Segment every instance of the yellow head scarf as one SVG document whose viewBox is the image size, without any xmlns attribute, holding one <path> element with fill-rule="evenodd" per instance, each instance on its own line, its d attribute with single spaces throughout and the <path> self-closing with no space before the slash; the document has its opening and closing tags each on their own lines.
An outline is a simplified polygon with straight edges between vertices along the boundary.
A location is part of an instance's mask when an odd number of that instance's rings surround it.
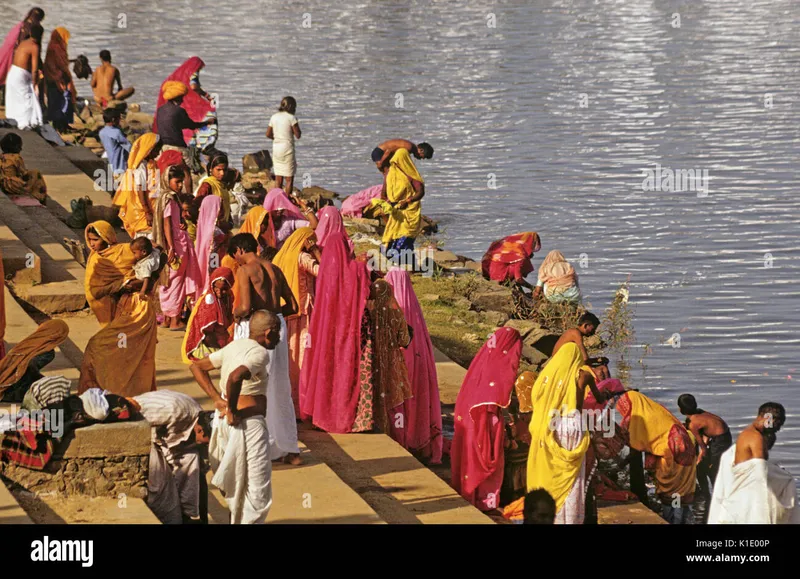
<svg viewBox="0 0 800 579">
<path fill-rule="evenodd" d="M 85 230 L 85 238 L 87 246 L 88 248 L 89 244 L 88 234 L 90 229 L 93 229 L 102 240 L 106 242 L 109 246 L 117 243 L 117 238 L 115 230 L 111 224 L 103 220 L 99 220 L 88 224 Z"/>
<path fill-rule="evenodd" d="M 255 206 L 249 210 L 238 233 L 250 233 L 257 239 L 259 239 L 261 235 L 261 227 L 268 213 L 262 206 Z"/>
<path fill-rule="evenodd" d="M 188 89 L 186 85 L 179 81 L 166 81 L 162 88 L 162 94 L 165 100 L 172 100 L 179 97 L 184 96 L 188 93 Z"/>
<path fill-rule="evenodd" d="M 527 472 L 527 483 L 528 491 L 538 488 L 543 488 L 549 492 L 556 502 L 556 511 L 560 510 L 579 474 L 582 462 L 590 444 L 590 438 L 584 433 L 581 441 L 574 450 L 567 450 L 560 445 L 556 438 L 555 420 L 569 420 L 577 406 L 577 382 L 579 371 L 584 361 L 576 343 L 568 343 L 561 347 L 555 356 L 550 359 L 536 380 L 531 395 L 533 414 L 530 425 L 531 440 Z"/>
<path fill-rule="evenodd" d="M 282 271 L 295 298 L 299 303 L 300 297 L 299 264 L 300 254 L 303 250 L 305 242 L 315 233 L 315 229 L 308 227 L 302 227 L 294 231 L 284 244 L 281 249 L 273 259 L 273 264 Z"/>
</svg>

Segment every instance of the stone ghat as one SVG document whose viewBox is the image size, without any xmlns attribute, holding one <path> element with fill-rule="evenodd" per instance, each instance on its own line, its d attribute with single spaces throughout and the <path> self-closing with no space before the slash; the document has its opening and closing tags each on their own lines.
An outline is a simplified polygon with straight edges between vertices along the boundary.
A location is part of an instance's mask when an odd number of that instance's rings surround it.
<svg viewBox="0 0 800 579">
<path fill-rule="evenodd" d="M 146 421 L 98 424 L 74 430 L 63 439 L 45 470 L 38 471 L 8 463 L 0 463 L 0 475 L 8 481 L 31 493 L 42 495 L 61 494 L 70 496 L 81 495 L 85 496 L 118 498 L 122 495 L 141 499 L 146 497 L 151 439 L 151 427 Z"/>
</svg>

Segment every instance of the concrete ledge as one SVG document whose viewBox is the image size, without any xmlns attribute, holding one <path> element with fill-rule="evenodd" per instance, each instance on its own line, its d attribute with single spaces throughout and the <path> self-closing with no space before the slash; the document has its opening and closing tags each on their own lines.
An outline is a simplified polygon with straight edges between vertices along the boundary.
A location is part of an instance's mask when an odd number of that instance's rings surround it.
<svg viewBox="0 0 800 579">
<path fill-rule="evenodd" d="M 45 314 L 52 314 L 82 310 L 86 305 L 85 289 L 81 282 L 74 280 L 47 283 L 36 285 L 15 284 L 14 291 L 18 297 Z"/>
<path fill-rule="evenodd" d="M 89 149 L 79 145 L 74 146 L 57 147 L 57 152 L 65 157 L 74 165 L 90 178 L 95 179 L 95 171 L 100 170 L 105 172 L 111 169 L 105 160 L 99 157 Z"/>
<path fill-rule="evenodd" d="M 57 454 L 64 458 L 86 458 L 140 456 L 149 456 L 151 444 L 151 427 L 145 420 L 107 424 L 99 424 L 77 429 L 68 434 L 62 442 Z"/>
<path fill-rule="evenodd" d="M 16 284 L 37 284 L 42 282 L 41 262 L 40 258 L 15 236 L 11 229 L 5 225 L 0 225 L 0 250 L 2 250 L 2 259 L 5 276 Z M 33 267 L 28 267 L 31 255 L 33 255 Z"/>
</svg>

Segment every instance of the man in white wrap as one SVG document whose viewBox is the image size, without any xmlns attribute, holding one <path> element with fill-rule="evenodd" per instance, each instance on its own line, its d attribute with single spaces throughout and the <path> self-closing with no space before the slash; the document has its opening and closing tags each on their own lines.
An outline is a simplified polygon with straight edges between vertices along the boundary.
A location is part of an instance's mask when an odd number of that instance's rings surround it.
<svg viewBox="0 0 800 579">
<path fill-rule="evenodd" d="M 235 235 L 231 241 L 229 250 L 240 265 L 236 274 L 236 281 L 239 288 L 240 302 L 234 312 L 236 319 L 234 341 L 246 338 L 250 333 L 249 325 L 251 312 L 263 309 L 274 313 L 280 321 L 280 341 L 270 357 L 270 365 L 267 369 L 269 380 L 267 391 L 267 422 L 270 434 L 270 460 L 283 459 L 286 463 L 294 465 L 302 464 L 299 452 L 296 417 L 291 392 L 287 327 L 284 317 L 297 313 L 298 308 L 296 300 L 282 272 L 271 263 L 258 257 L 256 253 L 258 247 L 255 239 L 250 233 Z"/>
<path fill-rule="evenodd" d="M 40 24 L 33 24 L 30 28 L 30 36 L 20 42 L 14 53 L 12 65 L 9 70 L 6 80 L 5 96 L 6 118 L 15 120 L 19 129 L 28 129 L 40 127 L 43 122 L 43 115 L 35 87 L 38 83 L 40 72 L 41 50 L 41 44 L 43 29 Z"/>
<path fill-rule="evenodd" d="M 797 504 L 797 489 L 794 477 L 769 459 L 768 453 L 775 441 L 775 436 L 785 421 L 785 410 L 780 404 L 769 402 L 761 405 L 757 419 L 740 434 L 735 445 L 726 451 L 721 457 L 719 471 L 714 485 L 708 520 L 708 524 L 800 524 L 800 509 Z"/>
<path fill-rule="evenodd" d="M 152 440 L 149 464 L 147 504 L 163 524 L 196 524 L 200 522 L 200 457 L 194 437 L 194 430 L 202 409 L 192 397 L 182 393 L 169 390 L 159 390 L 132 397 L 138 412 L 152 427 Z"/>
<path fill-rule="evenodd" d="M 211 482 L 223 492 L 230 511 L 232 524 L 261 524 L 265 522 L 272 503 L 271 474 L 271 462 L 269 458 L 269 433 L 266 420 L 268 375 L 266 371 L 270 356 L 280 337 L 279 319 L 273 313 L 261 310 L 254 313 L 250 320 L 250 333 L 248 337 L 231 343 L 208 357 L 195 362 L 189 367 L 197 382 L 214 402 L 217 411 L 209 444 L 209 461 L 214 474 Z M 224 385 L 223 393 L 216 390 L 209 376 L 209 370 L 219 368 L 221 372 L 220 385 Z"/>
</svg>

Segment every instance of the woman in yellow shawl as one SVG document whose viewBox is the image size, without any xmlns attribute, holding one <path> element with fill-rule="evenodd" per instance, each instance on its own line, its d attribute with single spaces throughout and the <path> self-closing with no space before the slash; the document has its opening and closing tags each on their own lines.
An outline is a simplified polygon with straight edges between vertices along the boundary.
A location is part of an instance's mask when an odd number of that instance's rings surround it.
<svg viewBox="0 0 800 579">
<path fill-rule="evenodd" d="M 0 362 L 0 396 L 4 402 L 22 403 L 25 394 L 33 383 L 43 377 L 40 370 L 54 359 L 55 355 L 54 349 L 67 339 L 69 332 L 67 324 L 62 320 L 49 320 L 40 325 L 35 332 L 17 344 Z"/>
<path fill-rule="evenodd" d="M 129 243 L 118 244 L 115 229 L 107 221 L 95 221 L 85 228 L 85 237 L 87 246 L 91 251 L 86 265 L 85 282 L 85 294 L 90 307 L 102 327 L 108 325 L 115 316 L 117 296 L 125 282 L 125 278 L 131 273 L 135 259 Z"/>
<path fill-rule="evenodd" d="M 531 394 L 533 413 L 530 425 L 531 436 L 527 475 L 527 491 L 543 488 L 552 496 L 556 503 L 556 524 L 582 524 L 584 520 L 585 498 L 585 456 L 590 444 L 590 438 L 584 428 L 581 410 L 587 385 L 598 401 L 606 400 L 606 395 L 597 390 L 595 373 L 591 367 L 583 365 L 583 357 L 576 343 L 568 343 L 561 347 L 545 366 L 535 382 Z"/>
<path fill-rule="evenodd" d="M 392 157 L 384 178 L 384 185 L 381 198 L 372 200 L 372 205 L 380 208 L 381 212 L 388 216 L 382 240 L 386 247 L 387 254 L 391 259 L 393 250 L 399 256 L 401 252 L 413 251 L 415 238 L 421 233 L 422 227 L 421 200 L 425 195 L 424 182 L 406 149 L 399 149 Z"/>
<path fill-rule="evenodd" d="M 52 32 L 46 53 L 43 70 L 46 85 L 47 103 L 47 120 L 51 121 L 56 129 L 63 132 L 72 121 L 75 101 L 77 94 L 69 67 L 69 58 L 67 50 L 67 46 L 71 35 L 66 28 L 58 27 Z"/>
<path fill-rule="evenodd" d="M 259 255 L 263 254 L 264 250 L 276 247 L 275 240 L 274 231 L 271 219 L 271 214 L 261 206 L 255 206 L 249 210 L 239 230 L 239 233 L 250 233 L 255 237 L 259 245 Z"/>
<path fill-rule="evenodd" d="M 131 149 L 128 160 L 128 168 L 124 174 L 121 182 L 112 203 L 120 208 L 119 216 L 123 223 L 125 229 L 131 238 L 135 238 L 137 234 L 149 232 L 152 228 L 154 209 L 154 200 L 149 192 L 159 193 L 155 158 L 160 154 L 161 144 L 159 136 L 153 133 L 146 133 L 137 139 Z"/>
<path fill-rule="evenodd" d="M 223 180 L 227 172 L 229 165 L 228 157 L 222 153 L 216 153 L 210 158 L 207 168 L 207 176 L 201 179 L 199 186 L 195 194 L 195 205 L 199 208 L 204 197 L 211 194 L 221 198 L 222 202 L 222 211 L 220 223 L 231 223 L 231 197 L 230 192 Z"/>
<path fill-rule="evenodd" d="M 273 264 L 281 270 L 299 306 L 298 313 L 286 319 L 288 342 L 290 357 L 289 369 L 295 412 L 299 416 L 299 385 L 310 319 L 313 307 L 316 278 L 318 274 L 321 253 L 316 244 L 315 230 L 310 227 L 304 227 L 298 229 L 289 237 L 273 260 Z"/>
<path fill-rule="evenodd" d="M 627 436 L 630 448 L 645 453 L 645 468 L 653 471 L 657 496 L 661 502 L 664 518 L 671 523 L 681 523 L 691 518 L 691 503 L 693 503 L 696 480 L 696 464 L 695 441 L 692 435 L 675 416 L 664 407 L 648 397 L 636 391 L 628 391 L 618 399 L 615 412 L 621 417 L 620 427 Z"/>
<path fill-rule="evenodd" d="M 122 294 L 116 305 L 116 310 L 112 321 L 90 339 L 85 351 L 81 368 L 78 392 L 82 393 L 91 388 L 99 388 L 124 397 L 131 397 L 156 389 L 155 353 L 157 340 L 157 323 L 155 310 L 157 299 L 153 297 L 153 291 L 159 286 L 152 282 L 150 293 L 144 297 L 139 295 L 143 282 L 128 276 L 120 290 Z M 166 263 L 166 256 L 162 254 L 161 267 L 151 277 L 155 283 Z"/>
</svg>

